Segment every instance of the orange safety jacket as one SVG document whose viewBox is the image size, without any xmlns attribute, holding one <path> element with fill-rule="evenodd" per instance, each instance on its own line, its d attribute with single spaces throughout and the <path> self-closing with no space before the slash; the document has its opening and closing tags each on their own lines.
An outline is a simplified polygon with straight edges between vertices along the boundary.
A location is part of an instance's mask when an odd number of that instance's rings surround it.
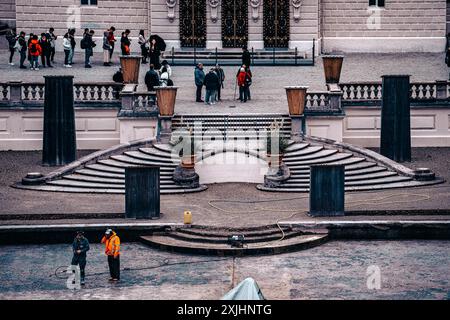
<svg viewBox="0 0 450 320">
<path fill-rule="evenodd" d="M 105 243 L 105 254 L 109 256 L 113 256 L 116 257 L 120 255 L 120 239 L 116 234 L 114 231 L 109 239 L 104 236 L 103 237 L 101 241 L 101 243 Z"/>
</svg>

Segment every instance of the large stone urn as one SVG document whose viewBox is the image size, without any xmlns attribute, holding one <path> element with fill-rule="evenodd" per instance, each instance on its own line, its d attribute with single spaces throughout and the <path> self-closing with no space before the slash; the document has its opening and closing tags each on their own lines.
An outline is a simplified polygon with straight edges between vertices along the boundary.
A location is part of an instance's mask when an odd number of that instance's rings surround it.
<svg viewBox="0 0 450 320">
<path fill-rule="evenodd" d="M 177 91 L 178 87 L 170 86 L 166 86 L 168 87 L 155 87 L 157 98 L 157 103 L 159 110 L 159 115 L 165 117 L 172 117 L 174 114 L 174 110 L 176 98 Z"/>
<path fill-rule="evenodd" d="M 287 86 L 289 87 L 285 87 L 290 116 L 298 116 L 303 115 L 304 111 L 306 98 L 306 94 L 308 87 L 304 86 Z"/>
<path fill-rule="evenodd" d="M 135 83 L 135 84 L 139 83 L 139 77 L 140 65 L 142 58 L 142 56 L 134 55 L 126 55 L 124 56 L 120 56 L 120 61 L 122 70 L 123 78 L 125 84 L 131 83 Z"/>
<path fill-rule="evenodd" d="M 324 55 L 322 57 L 326 83 L 328 84 L 335 83 L 339 83 L 342 67 L 344 56 L 338 55 Z"/>
</svg>

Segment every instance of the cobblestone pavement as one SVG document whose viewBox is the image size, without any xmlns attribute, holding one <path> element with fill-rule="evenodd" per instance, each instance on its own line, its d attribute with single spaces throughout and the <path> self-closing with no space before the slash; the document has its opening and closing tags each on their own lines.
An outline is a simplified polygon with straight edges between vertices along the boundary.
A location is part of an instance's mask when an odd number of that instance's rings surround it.
<svg viewBox="0 0 450 320">
<path fill-rule="evenodd" d="M 173 81 L 179 88 L 176 106 L 176 112 L 181 114 L 198 113 L 234 114 L 239 113 L 287 113 L 287 105 L 284 86 L 297 85 L 308 85 L 311 91 L 326 91 L 321 60 L 319 57 L 314 67 L 253 67 L 252 71 L 254 76 L 251 88 L 252 100 L 246 103 L 242 103 L 234 100 L 236 67 L 223 67 L 226 75 L 225 88 L 222 92 L 223 101 L 214 106 L 206 106 L 201 103 L 195 103 L 195 87 L 193 81 L 193 67 L 185 67 L 177 66 L 173 67 Z M 444 62 L 444 54 L 418 53 L 410 53 L 406 54 L 346 54 L 341 77 L 341 82 L 359 81 L 381 81 L 381 76 L 385 74 L 411 74 L 411 81 L 431 81 L 448 79 L 448 69 Z M 1 51 L 0 56 L 0 82 L 11 80 L 34 81 L 43 81 L 42 76 L 48 74 L 74 74 L 76 82 L 97 81 L 112 81 L 112 75 L 119 68 L 118 55 L 112 61 L 116 64 L 111 67 L 102 67 L 101 53 L 95 53 L 93 69 L 84 69 L 83 54 L 76 54 L 74 69 L 62 68 L 63 54 L 58 52 L 54 69 L 42 69 L 38 71 L 20 70 L 17 66 L 9 66 L 6 62 L 8 58 L 6 51 Z M 140 74 L 141 84 L 138 90 L 146 90 L 143 81 L 148 65 L 142 65 Z"/>
<path fill-rule="evenodd" d="M 60 273 L 55 277 L 55 268 L 69 264 L 71 257 L 70 245 L 0 246 L 0 268 L 9 271 L 0 273 L 0 299 L 218 299 L 235 285 L 247 277 L 254 277 L 267 299 L 450 299 L 450 248 L 449 241 L 335 241 L 304 251 L 272 256 L 234 258 L 207 257 L 167 253 L 149 248 L 139 243 L 124 243 L 122 247 L 121 266 L 122 270 L 121 281 L 116 284 L 108 283 L 107 262 L 100 244 L 92 244 L 88 256 L 87 272 L 85 288 L 73 291 L 66 288 L 66 278 Z M 366 272 L 369 266 L 379 267 L 381 277 L 380 290 L 368 289 Z"/>
<path fill-rule="evenodd" d="M 181 222 L 183 213 L 187 208 L 193 212 L 194 223 L 205 225 L 229 225 L 231 220 L 235 225 L 248 226 L 272 224 L 280 219 L 284 220 L 295 212 L 300 212 L 292 219 L 299 220 L 313 219 L 301 212 L 308 208 L 308 194 L 284 193 L 270 193 L 257 190 L 254 184 L 236 183 L 211 184 L 206 191 L 199 193 L 161 196 L 161 210 L 164 214 L 159 222 Z M 119 214 L 124 212 L 124 195 L 98 195 L 32 191 L 11 188 L 10 185 L 18 181 L 29 172 L 50 172 L 51 168 L 40 166 L 41 152 L 0 152 L 0 214 L 36 214 L 41 219 L 45 219 L 45 214 L 54 213 L 66 214 L 69 219 L 71 214 L 108 213 L 115 213 Z M 346 193 L 347 210 L 421 210 L 450 209 L 450 155 L 450 148 L 413 148 L 413 162 L 407 165 L 413 167 L 428 167 L 447 180 L 444 184 L 426 188 L 397 189 L 371 192 Z M 245 204 L 213 202 L 214 208 L 209 202 L 214 199 L 249 201 L 274 199 L 274 203 L 263 203 Z M 30 223 L 45 223 L 38 220 L 0 220 L 0 224 Z M 399 216 L 383 216 L 382 219 L 410 219 L 421 220 L 428 217 L 416 215 L 411 217 Z M 380 216 L 365 216 L 353 217 L 349 216 L 344 219 L 355 220 L 380 219 Z M 87 221 L 81 219 L 67 220 L 63 219 L 50 222 L 55 223 L 78 223 Z M 432 216 L 428 219 L 448 219 L 448 216 Z M 81 156 L 89 151 L 82 151 Z M 96 219 L 95 222 L 105 221 Z"/>
</svg>

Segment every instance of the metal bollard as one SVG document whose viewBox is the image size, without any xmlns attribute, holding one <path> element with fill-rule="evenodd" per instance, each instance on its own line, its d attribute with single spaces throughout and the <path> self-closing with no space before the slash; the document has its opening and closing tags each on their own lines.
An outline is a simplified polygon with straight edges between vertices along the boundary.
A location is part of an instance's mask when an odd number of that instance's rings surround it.
<svg viewBox="0 0 450 320">
<path fill-rule="evenodd" d="M 73 76 L 44 76 L 45 80 L 44 124 L 43 141 L 43 156 L 42 161 L 43 165 L 53 166 L 64 165 L 76 160 L 76 143 L 75 120 L 74 107 L 73 84 Z"/>
<path fill-rule="evenodd" d="M 380 153 L 385 156 L 397 162 L 411 161 L 410 103 L 410 76 L 406 75 L 386 75 L 382 77 L 383 81 L 382 88 L 382 103 L 381 126 Z"/>
<path fill-rule="evenodd" d="M 309 214 L 312 216 L 335 216 L 344 215 L 345 193 L 345 174 L 344 165 L 317 165 L 311 166 L 310 189 L 310 207 Z"/>
<path fill-rule="evenodd" d="M 148 219 L 156 219 L 160 218 L 160 168 L 158 167 L 144 166 L 146 167 L 130 167 L 125 169 L 125 218 Z"/>
</svg>

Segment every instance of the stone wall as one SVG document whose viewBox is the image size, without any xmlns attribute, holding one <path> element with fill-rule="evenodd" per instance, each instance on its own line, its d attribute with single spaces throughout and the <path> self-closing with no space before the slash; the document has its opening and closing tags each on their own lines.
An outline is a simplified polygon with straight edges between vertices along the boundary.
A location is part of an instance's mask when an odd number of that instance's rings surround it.
<svg viewBox="0 0 450 320">
<path fill-rule="evenodd" d="M 4 22 L 15 21 L 16 15 L 15 0 L 0 0 L 0 21 Z"/>
<path fill-rule="evenodd" d="M 375 52 L 379 51 L 388 52 L 408 51 L 441 52 L 445 46 L 446 18 L 446 0 L 385 0 L 385 8 L 373 8 L 368 6 L 369 0 L 322 0 L 322 17 L 323 21 L 322 32 L 324 39 L 323 44 L 326 51 L 364 51 Z M 376 22 L 375 26 L 369 22 Z"/>
</svg>

